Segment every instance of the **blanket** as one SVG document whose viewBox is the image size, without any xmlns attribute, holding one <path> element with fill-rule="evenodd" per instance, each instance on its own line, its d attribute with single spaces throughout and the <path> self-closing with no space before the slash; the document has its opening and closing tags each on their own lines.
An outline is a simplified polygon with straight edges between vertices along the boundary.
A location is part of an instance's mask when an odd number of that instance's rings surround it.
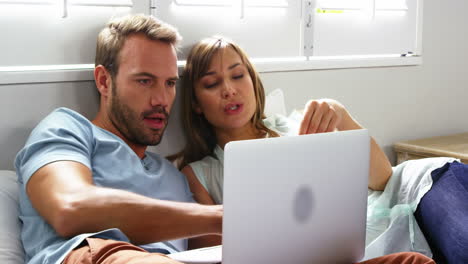
<svg viewBox="0 0 468 264">
<path fill-rule="evenodd" d="M 368 195 L 366 247 L 364 260 L 392 253 L 406 251 L 412 251 L 421 253 L 432 258 L 432 252 L 413 215 L 422 197 L 431 189 L 432 183 L 431 171 L 441 167 L 448 162 L 459 161 L 458 159 L 441 157 L 439 158 L 429 158 L 417 160 L 410 160 L 393 167 L 393 173 L 384 191 L 375 191 L 369 190 Z"/>
</svg>

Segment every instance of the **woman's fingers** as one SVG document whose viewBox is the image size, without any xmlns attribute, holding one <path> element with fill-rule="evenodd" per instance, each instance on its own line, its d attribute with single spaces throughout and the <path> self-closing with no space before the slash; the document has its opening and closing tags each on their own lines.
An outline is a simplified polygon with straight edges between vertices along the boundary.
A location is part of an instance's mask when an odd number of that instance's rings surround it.
<svg viewBox="0 0 468 264">
<path fill-rule="evenodd" d="M 314 100 L 308 102 L 306 106 L 305 113 L 299 129 L 299 134 L 307 134 L 327 132 L 334 131 L 337 125 L 338 119 L 337 114 L 335 110 L 328 102 L 319 100 Z"/>
<path fill-rule="evenodd" d="M 333 117 L 331 120 L 325 132 L 331 132 L 336 131 L 338 123 L 339 123 L 340 119 L 336 113 L 335 111 Z"/>
<path fill-rule="evenodd" d="M 323 116 L 318 128 L 317 133 L 329 132 L 328 129 L 335 116 L 336 113 L 335 112 L 331 107 L 327 107 L 329 108 L 323 110 L 327 112 L 323 115 Z"/>
<path fill-rule="evenodd" d="M 311 101 L 309 101 L 306 105 L 304 115 L 300 125 L 299 134 L 300 135 L 306 134 L 309 129 L 310 123 L 315 110 L 316 104 L 317 106 L 317 101 L 313 100 Z"/>
</svg>

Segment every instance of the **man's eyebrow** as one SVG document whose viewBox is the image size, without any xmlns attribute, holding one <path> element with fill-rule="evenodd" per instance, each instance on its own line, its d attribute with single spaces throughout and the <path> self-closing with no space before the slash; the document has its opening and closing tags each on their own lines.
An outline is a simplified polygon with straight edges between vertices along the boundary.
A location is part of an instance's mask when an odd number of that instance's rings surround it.
<svg viewBox="0 0 468 264">
<path fill-rule="evenodd" d="M 236 63 L 228 67 L 229 71 L 230 70 L 242 64 L 240 63 Z M 202 77 L 210 75 L 214 75 L 216 73 L 213 71 L 209 72 L 208 72 L 202 75 Z"/>
<path fill-rule="evenodd" d="M 155 75 L 147 72 L 142 72 L 134 74 L 135 77 L 149 77 L 155 79 L 159 78 Z M 175 76 L 167 78 L 170 80 L 174 80 L 175 81 L 179 80 L 179 77 L 178 76 Z"/>
<path fill-rule="evenodd" d="M 136 77 L 141 77 L 145 76 L 146 77 L 156 78 L 158 77 L 153 74 L 146 72 L 138 72 L 140 73 L 136 73 L 132 75 Z"/>
</svg>

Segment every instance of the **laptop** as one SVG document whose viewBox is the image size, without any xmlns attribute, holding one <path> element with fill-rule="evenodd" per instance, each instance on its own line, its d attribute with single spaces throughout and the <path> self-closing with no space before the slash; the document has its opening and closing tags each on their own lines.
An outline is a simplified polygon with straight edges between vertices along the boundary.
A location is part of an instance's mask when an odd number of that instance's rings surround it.
<svg viewBox="0 0 468 264">
<path fill-rule="evenodd" d="M 223 246 L 192 250 L 169 255 L 170 257 L 185 263 L 219 263 L 228 264 L 251 263 L 290 263 L 294 264 L 317 263 L 349 264 L 360 261 L 364 255 L 367 200 L 367 191 L 370 157 L 370 138 L 366 129 L 358 130 L 230 142 L 225 146 L 224 169 L 224 189 Z"/>
</svg>

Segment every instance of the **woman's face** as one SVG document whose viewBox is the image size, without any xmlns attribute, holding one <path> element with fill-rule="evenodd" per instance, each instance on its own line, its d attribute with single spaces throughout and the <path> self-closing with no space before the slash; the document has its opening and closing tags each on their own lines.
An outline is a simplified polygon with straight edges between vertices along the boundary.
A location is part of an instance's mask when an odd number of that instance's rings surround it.
<svg viewBox="0 0 468 264">
<path fill-rule="evenodd" d="M 195 85 L 195 96 L 197 100 L 194 110 L 199 114 L 203 114 L 209 123 L 214 127 L 215 131 L 244 128 L 250 126 L 250 121 L 256 110 L 256 102 L 253 84 L 252 80 L 246 66 L 242 61 L 238 53 L 232 47 L 227 47 L 217 51 L 214 55 L 206 73 L 202 77 Z"/>
</svg>

